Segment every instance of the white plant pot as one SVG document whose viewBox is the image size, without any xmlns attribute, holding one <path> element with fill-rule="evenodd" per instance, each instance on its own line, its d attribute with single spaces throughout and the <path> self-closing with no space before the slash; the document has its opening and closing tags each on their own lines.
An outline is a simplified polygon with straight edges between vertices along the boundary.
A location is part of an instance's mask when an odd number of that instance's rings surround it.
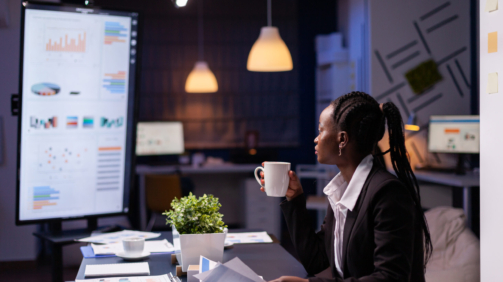
<svg viewBox="0 0 503 282">
<path fill-rule="evenodd" d="M 181 264 L 183 272 L 187 272 L 188 266 L 191 265 L 199 265 L 199 260 L 201 255 L 213 261 L 222 262 L 223 256 L 224 246 L 227 230 L 225 228 L 223 233 L 197 234 L 179 234 L 175 227 L 172 225 L 173 237 L 173 242 L 178 263 Z"/>
</svg>

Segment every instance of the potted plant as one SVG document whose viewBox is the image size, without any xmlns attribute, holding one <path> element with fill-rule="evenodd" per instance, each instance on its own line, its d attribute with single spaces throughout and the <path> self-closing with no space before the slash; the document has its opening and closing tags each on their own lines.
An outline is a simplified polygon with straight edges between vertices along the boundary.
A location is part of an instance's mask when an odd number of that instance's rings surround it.
<svg viewBox="0 0 503 282">
<path fill-rule="evenodd" d="M 189 265 L 198 265 L 201 254 L 202 255 L 213 261 L 222 261 L 224 246 L 227 230 L 226 226 L 222 220 L 223 215 L 218 212 L 221 206 L 217 198 L 212 195 L 207 195 L 197 198 L 191 193 L 189 195 L 180 199 L 174 199 L 171 203 L 172 210 L 162 213 L 167 216 L 166 223 L 171 225 L 173 230 L 173 241 L 175 249 L 175 253 L 178 261 L 182 267 L 182 271 L 186 272 Z"/>
</svg>

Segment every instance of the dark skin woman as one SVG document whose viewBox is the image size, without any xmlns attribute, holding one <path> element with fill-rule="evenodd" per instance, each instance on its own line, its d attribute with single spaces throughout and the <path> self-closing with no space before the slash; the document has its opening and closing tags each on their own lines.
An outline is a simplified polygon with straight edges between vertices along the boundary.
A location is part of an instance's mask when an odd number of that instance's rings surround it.
<svg viewBox="0 0 503 282">
<path fill-rule="evenodd" d="M 293 171 L 289 171 L 290 180 L 285 200 L 281 205 L 290 235 L 301 262 L 311 277 L 329 267 L 332 274 L 331 278 L 312 277 L 307 279 L 296 277 L 284 276 L 272 281 L 277 282 L 293 282 L 364 281 L 368 282 L 401 281 L 425 282 L 424 272 L 427 261 L 431 254 L 432 246 L 428 229 L 422 209 L 418 185 L 409 163 L 404 141 L 403 124 L 400 113 L 396 106 L 390 102 L 380 104 L 368 94 L 361 92 L 352 92 L 333 101 L 320 115 L 319 134 L 314 141 L 318 161 L 323 164 L 336 165 L 340 170 L 340 175 L 335 177 L 348 188 L 341 189 L 345 194 L 350 188 L 354 198 L 354 205 L 344 211 L 345 215 L 342 220 L 338 210 L 335 217 L 333 207 L 329 204 L 325 221 L 317 233 L 311 226 L 306 208 L 306 198 L 298 178 Z M 389 137 L 389 152 L 395 175 L 390 174 L 378 159 L 377 144 L 384 135 L 387 126 Z M 362 174 L 362 167 L 367 167 L 366 174 Z M 262 184 L 267 185 L 264 181 L 262 172 Z M 336 218 L 341 222 L 338 226 Z"/>
</svg>

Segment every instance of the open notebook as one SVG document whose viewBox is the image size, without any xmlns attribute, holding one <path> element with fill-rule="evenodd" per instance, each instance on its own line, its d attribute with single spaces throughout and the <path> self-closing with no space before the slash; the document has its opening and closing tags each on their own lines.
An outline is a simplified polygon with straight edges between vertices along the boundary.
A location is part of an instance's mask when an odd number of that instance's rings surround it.
<svg viewBox="0 0 503 282">
<path fill-rule="evenodd" d="M 150 275 L 150 272 L 148 262 L 142 262 L 138 263 L 126 263 L 110 264 L 106 264 L 86 265 L 85 272 L 85 278 L 94 277 L 119 276 L 132 275 Z"/>
</svg>

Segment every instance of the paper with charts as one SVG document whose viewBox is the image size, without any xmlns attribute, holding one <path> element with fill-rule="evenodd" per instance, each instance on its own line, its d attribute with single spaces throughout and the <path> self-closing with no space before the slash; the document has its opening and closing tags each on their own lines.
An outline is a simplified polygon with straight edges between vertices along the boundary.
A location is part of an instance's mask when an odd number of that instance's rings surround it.
<svg viewBox="0 0 503 282">
<path fill-rule="evenodd" d="M 238 244 L 253 243 L 271 243 L 273 242 L 270 236 L 264 231 L 265 232 L 256 232 L 234 233 L 229 233 L 227 234 L 225 242 L 228 243 Z"/>
<path fill-rule="evenodd" d="M 218 263 L 211 269 L 193 276 L 203 282 L 264 282 L 263 277 L 258 275 L 248 266 L 244 263 L 237 257 L 223 264 Z"/>
<path fill-rule="evenodd" d="M 155 276 L 149 276 L 127 277 L 117 277 L 107 278 L 87 279 L 77 279 L 74 281 L 79 282 L 171 282 L 166 274 L 165 275 Z"/>
<path fill-rule="evenodd" d="M 131 238 L 138 237 L 146 239 L 150 239 L 159 237 L 161 233 L 144 232 L 140 231 L 126 230 L 122 230 L 124 231 L 112 232 L 100 235 L 83 238 L 77 241 L 84 242 L 96 243 L 105 244 L 111 244 L 118 243 L 127 238 Z"/>
<path fill-rule="evenodd" d="M 165 239 L 163 240 L 153 240 L 145 241 L 144 247 L 144 251 L 152 253 L 165 253 L 174 252 L 174 246 Z M 94 254 L 97 255 L 115 254 L 124 251 L 122 242 L 111 244 L 91 244 Z"/>
</svg>

